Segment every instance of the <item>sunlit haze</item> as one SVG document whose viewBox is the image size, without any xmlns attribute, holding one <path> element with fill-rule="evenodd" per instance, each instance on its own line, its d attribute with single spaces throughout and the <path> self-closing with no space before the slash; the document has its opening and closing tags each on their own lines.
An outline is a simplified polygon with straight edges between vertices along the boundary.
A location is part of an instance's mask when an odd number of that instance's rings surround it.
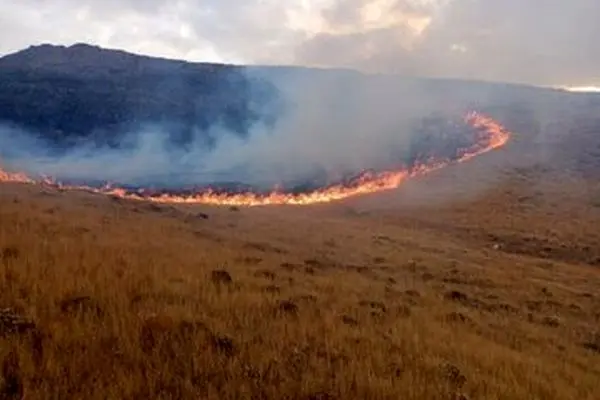
<svg viewBox="0 0 600 400">
<path fill-rule="evenodd" d="M 594 86 L 584 86 L 582 87 L 564 87 L 565 90 L 573 92 L 577 92 L 592 93 L 600 92 L 600 87 Z"/>
</svg>

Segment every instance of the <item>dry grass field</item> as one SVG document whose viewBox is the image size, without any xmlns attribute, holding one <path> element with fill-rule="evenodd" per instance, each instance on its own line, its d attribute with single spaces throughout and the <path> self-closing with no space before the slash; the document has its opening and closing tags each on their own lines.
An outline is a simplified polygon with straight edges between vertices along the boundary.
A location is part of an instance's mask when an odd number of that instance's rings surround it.
<svg viewBox="0 0 600 400">
<path fill-rule="evenodd" d="M 338 204 L 303 208 L 283 207 L 242 209 L 159 205 L 121 200 L 85 193 L 66 193 L 38 187 L 7 184 L 0 186 L 0 359 L 1 391 L 5 398 L 50 399 L 482 399 L 599 399 L 600 387 L 600 185 L 574 177 L 558 177 L 534 166 L 497 172 L 494 182 L 476 185 L 478 172 L 497 155 L 450 168 L 406 184 L 401 190 Z"/>
</svg>

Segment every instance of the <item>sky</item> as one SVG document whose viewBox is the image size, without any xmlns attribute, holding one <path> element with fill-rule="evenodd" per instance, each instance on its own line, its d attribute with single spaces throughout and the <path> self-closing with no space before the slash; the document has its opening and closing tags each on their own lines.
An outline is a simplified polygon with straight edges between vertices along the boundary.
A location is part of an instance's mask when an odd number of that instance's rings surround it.
<svg viewBox="0 0 600 400">
<path fill-rule="evenodd" d="M 18 0 L 0 0 L 0 55 L 14 52 L 35 44 L 47 43 L 68 45 L 82 42 L 144 54 L 197 61 L 211 61 L 254 64 L 288 64 L 327 67 L 345 67 L 371 72 L 512 82 L 547 86 L 600 87 L 600 0 Z"/>
</svg>

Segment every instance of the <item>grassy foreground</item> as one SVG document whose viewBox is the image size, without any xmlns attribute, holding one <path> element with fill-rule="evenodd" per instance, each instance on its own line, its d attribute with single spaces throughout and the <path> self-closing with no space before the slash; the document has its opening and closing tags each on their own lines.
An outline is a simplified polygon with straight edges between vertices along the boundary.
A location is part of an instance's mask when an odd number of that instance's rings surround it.
<svg viewBox="0 0 600 400">
<path fill-rule="evenodd" d="M 600 206 L 574 189 L 529 188 L 526 172 L 451 206 L 439 204 L 428 208 L 407 205 L 380 211 L 369 203 L 309 208 L 241 209 L 163 206 L 123 201 L 82 193 L 65 193 L 16 185 L 0 185 L 0 384 L 3 397 L 37 399 L 179 399 L 598 399 L 600 386 Z"/>
</svg>

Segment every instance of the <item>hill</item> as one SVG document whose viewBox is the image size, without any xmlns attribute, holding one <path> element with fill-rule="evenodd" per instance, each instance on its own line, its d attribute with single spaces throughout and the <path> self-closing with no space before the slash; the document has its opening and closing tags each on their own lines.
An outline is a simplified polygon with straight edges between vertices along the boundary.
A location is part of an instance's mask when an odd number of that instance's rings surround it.
<svg viewBox="0 0 600 400">
<path fill-rule="evenodd" d="M 167 147 L 150 158 L 168 160 L 167 165 L 137 160 L 154 169 L 143 176 L 135 175 L 121 184 L 165 186 L 199 184 L 189 179 L 204 172 L 196 170 L 190 175 L 190 164 L 206 157 L 199 149 L 210 151 L 222 143 L 219 159 L 228 158 L 234 138 L 242 138 L 237 143 L 250 144 L 265 131 L 274 139 L 290 136 L 279 141 L 269 139 L 275 148 L 267 154 L 277 154 L 283 146 L 287 151 L 309 149 L 294 162 L 304 164 L 305 173 L 285 178 L 267 179 L 264 169 L 283 170 L 278 166 L 259 165 L 256 172 L 247 165 L 234 165 L 205 179 L 230 189 L 250 185 L 272 188 L 276 182 L 292 189 L 314 187 L 330 180 L 330 175 L 346 177 L 355 175 L 364 169 L 389 168 L 401 162 L 409 165 L 436 150 L 451 154 L 466 144 L 460 135 L 440 135 L 442 131 L 457 131 L 448 122 L 473 109 L 489 114 L 513 131 L 524 152 L 540 152 L 546 157 L 555 157 L 549 150 L 560 149 L 566 162 L 574 157 L 564 157 L 563 147 L 586 148 L 587 153 L 591 147 L 578 138 L 564 146 L 549 142 L 566 140 L 565 127 L 586 126 L 593 132 L 599 121 L 591 119 L 600 108 L 600 96 L 575 95 L 562 91 L 507 84 L 380 75 L 367 75 L 347 70 L 326 70 L 292 67 L 239 66 L 188 62 L 156 58 L 82 44 L 70 46 L 37 45 L 0 58 L 0 155 L 6 160 L 14 157 L 29 160 L 65 154 L 68 150 L 93 147 L 130 148 L 133 135 L 143 131 L 143 142 L 152 150 L 166 137 Z M 81 168 L 60 168 L 61 178 L 91 182 L 122 179 L 122 174 L 79 177 L 78 170 L 89 170 L 85 165 Z M 312 148 L 339 148 L 329 164 L 323 162 L 324 155 L 315 161 Z M 348 154 L 357 151 L 342 144 L 361 141 L 364 161 L 357 165 Z M 125 163 L 129 155 L 110 158 L 112 164 Z M 577 163 L 594 164 L 593 150 L 591 158 Z M 350 140 L 349 130 L 358 138 Z M 594 144 L 593 134 L 586 138 Z M 141 158 L 150 159 L 145 152 Z"/>
<path fill-rule="evenodd" d="M 4 184 L 0 191 L 0 220 L 2 335 L 2 392 L 17 397 L 22 391 L 29 398 L 71 397 L 100 398 L 236 398 L 347 399 L 357 398 L 454 399 L 594 399 L 598 391 L 600 346 L 598 335 L 600 212 L 596 199 L 581 195 L 581 189 L 600 191 L 600 187 L 576 181 L 540 186 L 534 170 L 507 170 L 498 176 L 494 185 L 464 197 L 464 191 L 492 159 L 457 166 L 408 184 L 396 192 L 323 207 L 234 209 L 196 206 L 166 206 L 124 201 L 80 193 Z"/>
<path fill-rule="evenodd" d="M 359 75 L 353 72 L 260 67 L 252 78 L 277 75 L 279 79 L 317 82 L 329 73 L 355 88 L 334 97 L 342 99 L 362 85 L 426 90 L 442 109 L 448 102 L 488 112 L 514 132 L 510 142 L 501 149 L 405 183 L 400 189 L 323 206 L 238 208 L 157 204 L 34 185 L 0 183 L 0 397 L 8 398 L 325 399 L 596 399 L 600 377 L 600 267 L 599 97 L 497 84 L 395 78 Z M 156 87 L 157 76 L 172 77 L 171 67 L 195 70 L 187 77 L 236 75 L 241 67 L 191 64 L 145 58 L 84 46 L 68 48 L 41 46 L 0 59 L 0 98 L 11 112 L 0 107 L 6 121 L 48 134 L 47 120 L 34 118 L 47 112 L 56 132 L 48 141 L 65 141 L 61 128 L 80 125 L 77 135 L 91 135 L 91 130 L 132 123 L 128 100 L 145 110 L 165 110 L 161 117 L 179 119 L 176 108 L 162 107 L 172 99 L 180 106 L 199 93 L 220 111 L 250 104 L 214 88 L 229 80 L 207 79 L 204 84 L 214 89 L 165 94 Z M 54 114 L 38 108 L 48 103 L 50 107 L 80 107 L 82 118 L 74 122 L 65 110 Z M 128 110 L 112 121 L 95 104 Z M 66 54 L 87 54 L 84 61 L 65 62 Z M 217 116 L 199 108 L 209 124 Z M 439 126 L 434 118 L 424 121 L 435 131 Z M 152 72 L 135 72 L 136 61 Z M 123 89 L 128 82 L 139 82 L 135 89 Z"/>
<path fill-rule="evenodd" d="M 155 123 L 170 125 L 175 140 L 183 141 L 192 134 L 193 129 L 206 129 L 218 121 L 231 131 L 243 134 L 253 119 L 266 117 L 249 104 L 250 96 L 260 106 L 260 97 L 266 105 L 270 97 L 268 85 L 250 87 L 248 79 L 243 76 L 238 67 L 212 64 L 194 64 L 181 61 L 163 60 L 81 44 L 68 47 L 47 45 L 35 46 L 0 59 L 0 120 L 34 132 L 55 142 L 68 142 L 69 138 L 93 136 L 102 143 L 111 142 L 120 131 L 134 129 L 142 124 Z M 256 92 L 248 93 L 255 87 Z"/>
<path fill-rule="evenodd" d="M 324 87 L 329 93 L 347 93 L 343 97 L 345 102 L 360 98 L 366 91 L 397 92 L 396 96 L 381 101 L 398 101 L 405 98 L 425 97 L 435 102 L 435 109 L 452 105 L 458 108 L 468 108 L 475 105 L 483 109 L 505 110 L 519 106 L 522 112 L 532 112 L 532 107 L 542 99 L 545 106 L 554 106 L 569 96 L 565 92 L 522 86 L 490 83 L 363 74 L 346 70 L 324 70 L 295 67 L 240 66 L 189 62 L 151 57 L 97 47 L 81 43 L 72 46 L 38 45 L 0 58 L 0 122 L 21 128 L 54 142 L 67 144 L 80 137 L 92 138 L 101 143 L 114 143 L 122 133 L 145 124 L 159 124 L 167 127 L 175 142 L 184 142 L 200 132 L 210 146 L 214 141 L 209 131 L 215 124 L 243 137 L 255 122 L 273 123 L 288 105 L 280 90 L 284 84 L 298 86 L 295 90 L 310 93 L 307 88 Z M 326 107 L 333 106 L 319 97 L 312 99 Z"/>
</svg>

